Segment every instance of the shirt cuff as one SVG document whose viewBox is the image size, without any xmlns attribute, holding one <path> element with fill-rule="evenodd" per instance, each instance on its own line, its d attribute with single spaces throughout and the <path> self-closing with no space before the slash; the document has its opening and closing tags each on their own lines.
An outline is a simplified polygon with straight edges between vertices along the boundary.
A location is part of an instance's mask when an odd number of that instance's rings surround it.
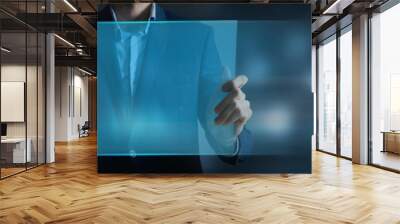
<svg viewBox="0 0 400 224">
<path fill-rule="evenodd" d="M 236 143 L 235 152 L 234 150 L 233 156 L 234 156 L 238 155 L 240 146 L 239 142 L 239 138 L 236 139 Z"/>
</svg>

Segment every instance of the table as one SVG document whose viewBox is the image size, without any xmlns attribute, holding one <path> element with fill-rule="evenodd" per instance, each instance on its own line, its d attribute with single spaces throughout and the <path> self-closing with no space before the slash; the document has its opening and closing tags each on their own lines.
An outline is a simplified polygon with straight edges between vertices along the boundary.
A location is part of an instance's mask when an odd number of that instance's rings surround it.
<svg viewBox="0 0 400 224">
<path fill-rule="evenodd" d="M 383 134 L 383 152 L 390 152 L 398 154 L 400 154 L 400 131 L 384 131 Z"/>
</svg>

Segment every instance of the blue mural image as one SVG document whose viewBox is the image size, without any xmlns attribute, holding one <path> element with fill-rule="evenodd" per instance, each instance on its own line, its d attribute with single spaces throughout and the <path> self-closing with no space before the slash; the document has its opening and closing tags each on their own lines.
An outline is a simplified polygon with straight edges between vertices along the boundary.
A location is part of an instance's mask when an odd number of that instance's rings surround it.
<svg viewBox="0 0 400 224">
<path fill-rule="evenodd" d="M 279 19 L 274 13 L 271 19 L 257 17 L 257 13 L 246 15 L 252 8 L 244 9 L 239 14 L 213 19 L 212 15 L 184 16 L 185 12 L 193 10 L 194 5 L 168 4 L 149 4 L 149 15 L 142 19 L 123 19 L 118 14 L 134 9 L 134 5 L 106 5 L 98 16 L 102 17 L 98 23 L 98 153 L 100 172 L 253 172 L 257 173 L 278 172 L 307 173 L 311 171 L 311 145 L 313 105 L 311 89 L 311 58 L 310 15 L 308 6 L 281 6 L 297 12 L 294 18 Z M 237 5 L 201 4 L 201 8 L 207 6 L 230 11 L 237 11 Z"/>
</svg>

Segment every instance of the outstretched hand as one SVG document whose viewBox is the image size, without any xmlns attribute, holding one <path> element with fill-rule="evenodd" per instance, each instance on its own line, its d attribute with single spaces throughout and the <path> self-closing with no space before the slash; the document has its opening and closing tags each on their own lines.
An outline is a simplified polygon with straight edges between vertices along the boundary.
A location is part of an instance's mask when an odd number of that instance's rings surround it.
<svg viewBox="0 0 400 224">
<path fill-rule="evenodd" d="M 229 93 L 215 108 L 215 111 L 218 115 L 215 120 L 216 125 L 222 125 L 235 124 L 235 133 L 238 137 L 245 125 L 252 115 L 252 111 L 250 107 L 250 102 L 246 98 L 246 94 L 240 89 L 247 83 L 248 79 L 245 75 L 240 75 L 235 78 L 224 83 L 222 87 L 222 91 Z"/>
</svg>

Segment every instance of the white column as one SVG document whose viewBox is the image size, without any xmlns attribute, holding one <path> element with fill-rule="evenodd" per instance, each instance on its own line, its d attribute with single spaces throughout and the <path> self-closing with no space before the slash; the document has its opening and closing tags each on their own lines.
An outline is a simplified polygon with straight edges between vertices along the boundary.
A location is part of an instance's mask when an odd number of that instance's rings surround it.
<svg viewBox="0 0 400 224">
<path fill-rule="evenodd" d="M 317 125 L 316 118 L 317 114 L 316 113 L 316 103 L 317 105 L 316 99 L 317 99 L 316 95 L 317 91 L 316 90 L 316 76 L 317 72 L 316 70 L 317 66 L 316 55 L 316 46 L 312 44 L 312 85 L 313 103 L 313 126 L 312 145 L 312 150 L 316 150 L 316 140 L 317 142 L 316 135 L 317 137 L 316 128 L 316 123 Z"/>
<path fill-rule="evenodd" d="M 55 127 L 55 47 L 54 34 L 50 33 L 46 35 L 46 97 L 46 163 L 51 163 L 55 161 L 55 147 L 54 143 Z M 47 1 L 46 7 L 48 8 L 47 12 L 51 12 L 54 11 L 54 7 L 51 1 Z"/>
<path fill-rule="evenodd" d="M 352 159 L 354 163 L 361 164 L 368 164 L 368 15 L 362 15 L 353 19 L 352 30 L 352 53 L 353 51 L 352 60 L 353 77 L 352 82 L 352 93 L 353 97 L 352 102 Z"/>
</svg>

